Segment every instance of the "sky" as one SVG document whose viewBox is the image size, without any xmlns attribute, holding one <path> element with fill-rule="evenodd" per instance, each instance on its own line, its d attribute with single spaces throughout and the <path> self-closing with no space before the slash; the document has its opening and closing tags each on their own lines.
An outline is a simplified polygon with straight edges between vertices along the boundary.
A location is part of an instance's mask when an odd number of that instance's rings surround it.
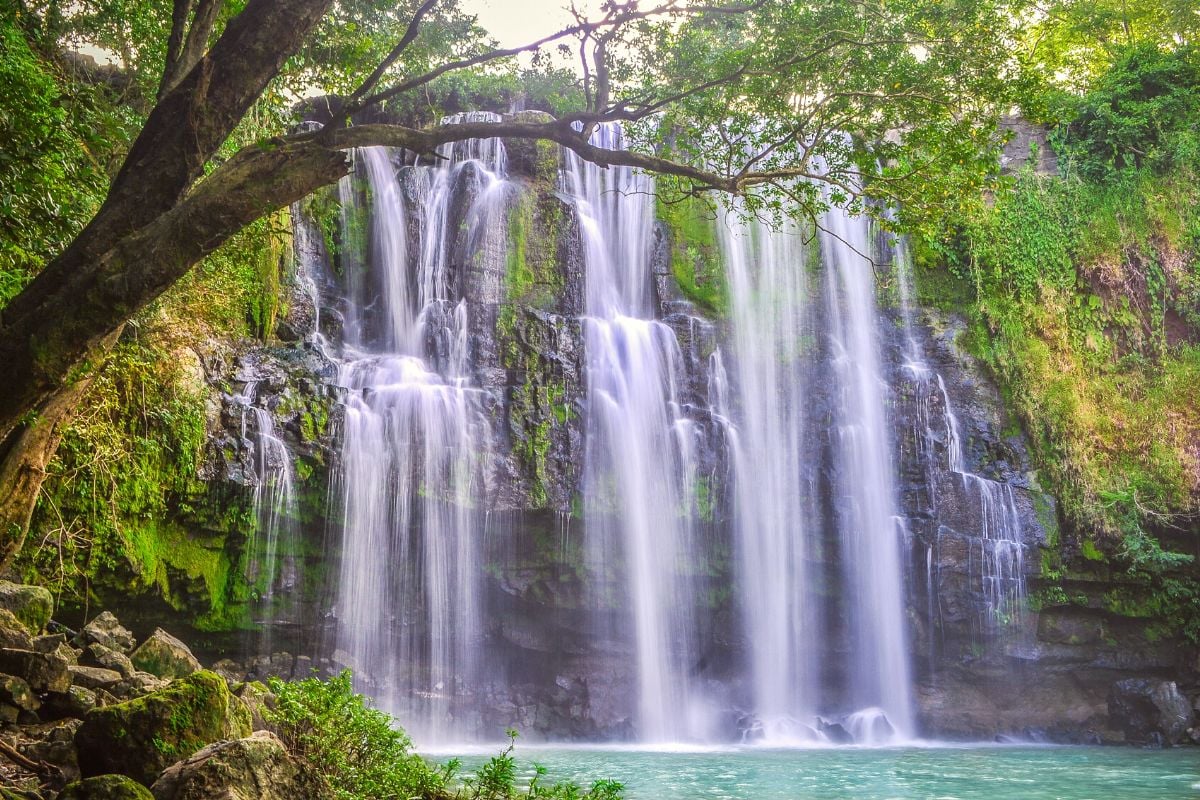
<svg viewBox="0 0 1200 800">
<path fill-rule="evenodd" d="M 463 11 L 477 15 L 480 25 L 492 34 L 504 48 L 526 44 L 572 24 L 573 18 L 567 10 L 570 0 L 461 0 L 460 5 Z M 598 2 L 578 2 L 577 5 L 585 8 L 598 6 Z"/>
</svg>

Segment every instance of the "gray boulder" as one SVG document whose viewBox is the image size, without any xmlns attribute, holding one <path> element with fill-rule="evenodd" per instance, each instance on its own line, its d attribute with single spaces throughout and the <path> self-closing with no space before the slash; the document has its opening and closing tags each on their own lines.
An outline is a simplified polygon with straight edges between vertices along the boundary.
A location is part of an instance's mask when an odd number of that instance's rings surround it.
<svg viewBox="0 0 1200 800">
<path fill-rule="evenodd" d="M 39 709 L 40 703 L 27 682 L 19 677 L 8 675 L 0 675 L 0 702 L 24 711 L 35 712 Z"/>
<path fill-rule="evenodd" d="M 136 641 L 131 632 L 122 626 L 116 616 L 106 610 L 86 625 L 81 632 L 81 637 L 85 643 L 95 643 L 124 654 L 130 653 L 136 647 Z"/>
<path fill-rule="evenodd" d="M 184 643 L 162 629 L 158 627 L 152 635 L 137 648 L 130 656 L 133 665 L 136 669 L 144 671 L 161 678 L 170 679 L 184 677 L 202 669 L 201 664 Z"/>
<path fill-rule="evenodd" d="M 0 650 L 0 672 L 23 678 L 35 692 L 66 692 L 72 683 L 68 661 L 57 653 L 41 653 L 31 650 L 6 648 Z"/>
<path fill-rule="evenodd" d="M 117 671 L 123 677 L 127 678 L 133 675 L 135 668 L 130 658 L 122 652 L 108 647 L 99 643 L 91 643 L 86 650 L 85 660 L 88 665 L 101 667 L 107 669 Z"/>
<path fill-rule="evenodd" d="M 247 736 L 251 733 L 250 713 L 240 699 L 232 697 L 224 680 L 212 672 L 200 671 L 175 681 L 162 690 L 118 704 L 94 709 L 87 714 L 75 737 L 83 775 L 123 774 L 149 786 L 166 767 L 216 741 Z"/>
<path fill-rule="evenodd" d="M 0 608 L 0 648 L 4 648 L 28 650 L 34 649 L 33 638 L 22 622 L 6 608 Z"/>
<path fill-rule="evenodd" d="M 332 796 L 324 782 L 308 768 L 291 757 L 274 733 L 261 731 L 248 738 L 216 743 L 202 749 L 189 758 L 167 768 L 150 788 L 155 800 L 294 800 L 299 797 L 308 800 L 323 800 Z"/>
<path fill-rule="evenodd" d="M 73 684 L 88 689 L 108 689 L 119 683 L 122 679 L 121 673 L 115 671 L 98 667 L 78 666 L 70 666 L 69 670 L 73 680 Z"/>
<path fill-rule="evenodd" d="M 1122 731 L 1130 742 L 1149 744 L 1173 745 L 1181 741 L 1190 727 L 1194 714 L 1192 707 L 1174 682 L 1151 679 L 1132 678 L 1113 683 L 1108 696 L 1109 724 Z"/>
</svg>

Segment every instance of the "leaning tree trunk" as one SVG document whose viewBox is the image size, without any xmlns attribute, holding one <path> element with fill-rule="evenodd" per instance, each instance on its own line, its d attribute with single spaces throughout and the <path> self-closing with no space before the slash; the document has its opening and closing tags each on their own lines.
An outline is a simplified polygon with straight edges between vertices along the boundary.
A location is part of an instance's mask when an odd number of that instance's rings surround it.
<svg viewBox="0 0 1200 800">
<path fill-rule="evenodd" d="M 0 388 L 0 569 L 7 564 L 20 547 L 49 461 L 77 404 L 125 322 L 231 234 L 263 214 L 306 194 L 288 173 L 268 177 L 256 188 L 238 184 L 259 165 L 252 155 L 234 160 L 193 189 L 210 159 L 332 4 L 332 0 L 250 0 L 241 14 L 231 20 L 217 42 L 163 96 L 151 112 L 98 213 L 73 242 L 0 312 L 0 360 L 5 372 Z M 344 159 L 329 150 L 295 160 L 311 170 L 319 187 L 332 172 L 344 171 Z"/>
</svg>

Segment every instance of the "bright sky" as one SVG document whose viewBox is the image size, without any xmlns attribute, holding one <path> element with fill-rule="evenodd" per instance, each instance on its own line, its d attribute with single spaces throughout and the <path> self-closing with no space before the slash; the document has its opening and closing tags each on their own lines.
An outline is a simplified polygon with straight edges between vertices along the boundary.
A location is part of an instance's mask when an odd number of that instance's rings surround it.
<svg viewBox="0 0 1200 800">
<path fill-rule="evenodd" d="M 460 8 L 465 12 L 477 15 L 480 25 L 492 34 L 503 48 L 523 45 L 553 33 L 571 24 L 574 20 L 567 9 L 571 0 L 461 0 Z M 582 8 L 596 8 L 599 2 L 576 2 Z"/>
</svg>

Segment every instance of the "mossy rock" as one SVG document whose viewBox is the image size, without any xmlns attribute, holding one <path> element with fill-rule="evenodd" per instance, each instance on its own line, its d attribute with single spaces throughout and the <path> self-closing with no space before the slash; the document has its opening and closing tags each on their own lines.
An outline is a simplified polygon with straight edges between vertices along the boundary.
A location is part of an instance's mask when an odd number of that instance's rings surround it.
<svg viewBox="0 0 1200 800">
<path fill-rule="evenodd" d="M 89 778 L 69 784 L 59 796 L 59 800 L 153 800 L 153 795 L 143 786 L 125 775 L 108 774 Z"/>
<path fill-rule="evenodd" d="M 5 609 L 12 613 L 16 618 L 30 633 L 35 635 L 41 632 L 50 620 L 54 609 L 54 601 L 50 592 L 42 587 L 12 583 L 7 581 L 0 581 L 0 609 Z"/>
<path fill-rule="evenodd" d="M 327 800 L 333 796 L 324 779 L 311 767 L 291 757 L 281 742 L 273 733 L 261 731 L 248 738 L 217 743 L 204 748 L 193 756 L 168 768 L 152 787 L 153 796 L 158 800 L 211 800 L 218 797 L 224 800 Z"/>
<path fill-rule="evenodd" d="M 211 671 L 200 671 L 175 681 L 165 688 L 139 698 L 89 711 L 75 737 L 81 770 L 85 777 L 113 773 L 129 776 L 148 787 L 170 765 L 195 753 L 206 745 L 220 740 L 242 738 L 251 734 L 251 715 L 242 701 L 232 696 L 225 681 Z"/>
<path fill-rule="evenodd" d="M 201 668 L 201 664 L 183 642 L 159 628 L 130 655 L 133 667 L 161 678 L 172 679 L 192 674 Z"/>
</svg>

